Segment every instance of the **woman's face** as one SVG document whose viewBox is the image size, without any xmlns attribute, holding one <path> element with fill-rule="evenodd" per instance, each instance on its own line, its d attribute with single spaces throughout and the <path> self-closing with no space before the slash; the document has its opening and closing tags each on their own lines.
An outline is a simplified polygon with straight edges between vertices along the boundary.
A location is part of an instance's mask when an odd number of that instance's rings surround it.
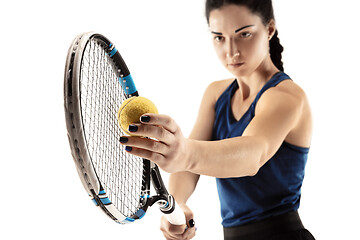
<svg viewBox="0 0 360 240">
<path fill-rule="evenodd" d="M 236 76 L 245 76 L 250 74 L 264 65 L 271 61 L 269 55 L 269 37 L 273 35 L 275 31 L 275 24 L 273 20 L 270 23 L 267 28 L 263 25 L 260 17 L 251 13 L 247 7 L 230 4 L 214 10 L 210 12 L 209 21 L 209 25 L 212 36 L 214 48 L 220 60 L 229 71 Z"/>
</svg>

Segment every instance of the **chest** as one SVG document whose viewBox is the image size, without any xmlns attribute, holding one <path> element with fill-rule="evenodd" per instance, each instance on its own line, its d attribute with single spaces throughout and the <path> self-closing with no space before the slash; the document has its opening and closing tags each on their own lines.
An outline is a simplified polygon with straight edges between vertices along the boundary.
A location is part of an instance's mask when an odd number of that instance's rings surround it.
<svg viewBox="0 0 360 240">
<path fill-rule="evenodd" d="M 247 112 L 251 105 L 254 101 L 256 97 L 256 94 L 244 98 L 242 94 L 241 95 L 239 91 L 236 91 L 232 97 L 231 100 L 231 111 L 233 116 L 236 121 L 239 121 L 243 115 Z"/>
</svg>

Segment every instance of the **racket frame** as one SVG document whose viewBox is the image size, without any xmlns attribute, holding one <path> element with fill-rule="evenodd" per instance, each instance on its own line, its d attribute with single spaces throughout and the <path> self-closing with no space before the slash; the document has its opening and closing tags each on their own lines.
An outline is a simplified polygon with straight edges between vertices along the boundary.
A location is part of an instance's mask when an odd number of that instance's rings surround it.
<svg viewBox="0 0 360 240">
<path fill-rule="evenodd" d="M 129 98 L 133 96 L 139 96 L 128 69 L 122 57 L 115 47 L 107 38 L 100 34 L 93 32 L 88 32 L 77 36 L 73 41 L 68 51 L 65 69 L 64 80 L 64 103 L 67 134 L 69 141 L 72 155 L 78 174 L 85 189 L 97 207 L 98 206 L 114 221 L 122 224 L 132 222 L 143 217 L 148 207 L 158 202 L 161 211 L 167 216 L 174 215 L 175 203 L 173 196 L 168 193 L 162 179 L 158 166 L 146 159 L 143 159 L 143 174 L 140 204 L 139 210 L 133 215 L 128 217 L 121 214 L 111 202 L 107 196 L 94 169 L 94 167 L 87 149 L 81 113 L 80 92 L 80 81 L 81 67 L 84 49 L 91 39 L 97 39 L 104 47 L 105 51 L 112 60 L 113 69 L 122 85 L 125 97 Z M 175 224 L 185 224 L 185 218 L 182 212 L 176 216 L 174 220 Z M 150 196 L 150 181 L 157 195 Z"/>
</svg>

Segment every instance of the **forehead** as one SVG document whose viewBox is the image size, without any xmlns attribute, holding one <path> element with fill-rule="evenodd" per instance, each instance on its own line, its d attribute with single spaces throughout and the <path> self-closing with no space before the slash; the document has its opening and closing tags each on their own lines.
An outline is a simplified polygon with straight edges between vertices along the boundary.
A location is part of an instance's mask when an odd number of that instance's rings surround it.
<svg viewBox="0 0 360 240">
<path fill-rule="evenodd" d="M 227 31 L 232 32 L 237 29 L 243 26 L 250 25 L 254 25 L 257 27 L 261 26 L 261 18 L 258 16 L 250 12 L 250 11 L 247 7 L 230 4 L 231 5 L 226 5 L 218 9 L 211 11 L 209 17 L 209 26 L 212 31 L 222 32 L 226 33 Z"/>
</svg>

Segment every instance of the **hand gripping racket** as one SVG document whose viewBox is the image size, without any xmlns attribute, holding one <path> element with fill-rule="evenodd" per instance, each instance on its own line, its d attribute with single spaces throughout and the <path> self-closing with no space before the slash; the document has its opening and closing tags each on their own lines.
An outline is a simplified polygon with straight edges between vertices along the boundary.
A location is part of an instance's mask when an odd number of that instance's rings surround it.
<svg viewBox="0 0 360 240">
<path fill-rule="evenodd" d="M 185 216 L 181 209 L 175 204 L 175 200 L 168 192 L 163 182 L 157 165 L 145 159 L 127 153 L 124 146 L 120 144 L 120 136 L 124 135 L 117 122 L 117 111 L 124 100 L 130 97 L 138 95 L 134 82 L 126 65 L 119 52 L 111 42 L 105 36 L 91 32 L 78 35 L 74 40 L 69 48 L 66 63 L 64 81 L 64 101 L 67 131 L 73 159 L 79 176 L 84 187 L 94 203 L 112 219 L 118 223 L 129 223 L 141 218 L 145 215 L 147 208 L 155 203 L 159 204 L 160 209 L 165 215 L 169 222 L 175 225 L 185 224 Z M 155 195 L 150 195 L 150 183 L 156 191 Z"/>
</svg>

